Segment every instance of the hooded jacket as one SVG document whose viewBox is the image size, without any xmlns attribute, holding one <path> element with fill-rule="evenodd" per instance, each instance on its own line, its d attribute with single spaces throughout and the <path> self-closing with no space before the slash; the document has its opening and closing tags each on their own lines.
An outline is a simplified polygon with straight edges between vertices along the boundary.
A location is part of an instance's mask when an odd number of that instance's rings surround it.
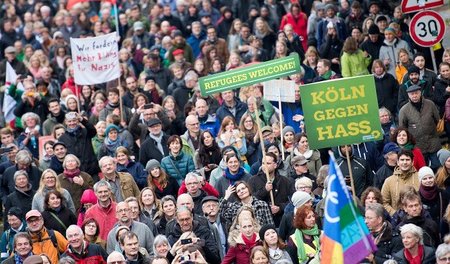
<svg viewBox="0 0 450 264">
<path fill-rule="evenodd" d="M 388 177 L 385 181 L 381 190 L 382 195 L 383 199 L 383 205 L 390 215 L 393 215 L 398 208 L 398 204 L 400 196 L 400 191 L 406 186 L 410 186 L 414 187 L 417 192 L 420 184 L 418 178 L 418 174 L 415 168 L 411 165 L 410 171 L 404 172 L 398 167 L 395 168 L 392 176 Z"/>
<path fill-rule="evenodd" d="M 246 245 L 243 240 L 241 232 L 238 230 L 234 230 L 229 233 L 228 238 L 229 248 L 227 253 L 222 261 L 222 264 L 241 263 L 250 263 L 250 254 L 253 247 L 251 248 Z M 256 238 L 257 242 L 254 246 L 262 245 L 260 238 L 258 233 Z"/>
<path fill-rule="evenodd" d="M 373 176 L 372 172 L 366 161 L 355 156 L 354 153 L 354 149 L 353 145 L 351 146 L 352 152 L 350 156 L 350 161 L 351 169 L 353 173 L 353 177 L 355 192 L 357 197 L 360 197 L 362 193 L 367 187 L 372 186 Z M 347 157 L 341 151 L 340 147 L 338 147 L 338 150 L 340 158 L 337 159 L 337 163 L 341 170 L 343 175 L 347 178 L 350 175 L 347 161 Z"/>
</svg>

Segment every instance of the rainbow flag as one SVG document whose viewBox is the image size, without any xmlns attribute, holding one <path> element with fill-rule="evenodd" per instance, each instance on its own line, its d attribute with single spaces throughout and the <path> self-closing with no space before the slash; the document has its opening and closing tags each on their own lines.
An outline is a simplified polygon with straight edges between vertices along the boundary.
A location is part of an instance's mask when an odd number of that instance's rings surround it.
<svg viewBox="0 0 450 264">
<path fill-rule="evenodd" d="M 348 264 L 358 263 L 371 253 L 377 250 L 376 246 L 373 241 L 373 238 L 368 229 L 361 214 L 355 206 L 346 186 L 344 178 L 340 169 L 337 165 L 333 154 L 330 152 L 330 157 L 328 185 L 325 203 L 324 231 L 321 243 L 321 263 Z"/>
</svg>

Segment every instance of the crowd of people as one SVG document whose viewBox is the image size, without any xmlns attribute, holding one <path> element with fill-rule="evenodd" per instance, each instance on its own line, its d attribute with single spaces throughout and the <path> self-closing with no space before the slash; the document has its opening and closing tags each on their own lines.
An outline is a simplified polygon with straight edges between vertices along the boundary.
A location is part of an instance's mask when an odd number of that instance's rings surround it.
<svg viewBox="0 0 450 264">
<path fill-rule="evenodd" d="M 83 2 L 75 1 L 1 1 L 0 18 L 0 82 L 3 96 L 10 96 L 17 104 L 12 108 L 15 118 L 10 122 L 3 112 L 0 133 L 0 195 L 2 199 L 4 231 L 0 240 L 1 261 L 6 264 L 55 263 L 232 263 L 247 264 L 320 263 L 329 157 L 327 149 L 311 149 L 308 143 L 308 125 L 304 120 L 301 96 L 303 84 L 373 74 L 384 138 L 378 141 L 333 147 L 340 168 L 378 248 L 361 263 L 448 263 L 450 259 L 450 153 L 447 142 L 450 137 L 450 52 L 441 45 L 434 47 L 438 71 L 434 72 L 430 49 L 415 44 L 409 34 L 410 15 L 403 14 L 398 0 L 326 1 L 232 0 L 132 0 Z M 288 56 L 297 52 L 301 62 L 301 71 L 286 78 L 296 83 L 295 103 L 270 102 L 264 98 L 262 83 L 207 96 L 201 95 L 198 78 L 239 68 L 248 63 L 259 63 Z M 118 35 L 121 76 L 118 80 L 92 85 L 76 85 L 69 39 L 101 36 L 115 31 Z M 16 80 L 6 82 L 8 63 L 17 74 Z M 445 128 L 436 127 L 441 119 Z"/>
</svg>

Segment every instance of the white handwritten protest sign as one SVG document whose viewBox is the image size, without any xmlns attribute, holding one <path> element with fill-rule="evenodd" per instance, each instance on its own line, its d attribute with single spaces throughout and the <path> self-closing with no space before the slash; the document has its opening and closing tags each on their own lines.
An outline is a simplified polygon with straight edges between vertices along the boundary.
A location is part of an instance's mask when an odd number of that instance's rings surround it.
<svg viewBox="0 0 450 264">
<path fill-rule="evenodd" d="M 117 36 L 116 32 L 101 36 L 88 38 L 71 38 L 70 40 L 72 53 L 72 57 L 74 69 L 75 84 L 86 85 L 95 84 L 107 82 L 116 79 L 120 76 L 119 58 Z"/>
<path fill-rule="evenodd" d="M 291 103 L 295 102 L 295 89 L 298 85 L 293 81 L 287 80 L 271 80 L 263 83 L 264 84 L 263 89 L 264 97 L 266 100 L 273 101 L 289 102 Z"/>
</svg>

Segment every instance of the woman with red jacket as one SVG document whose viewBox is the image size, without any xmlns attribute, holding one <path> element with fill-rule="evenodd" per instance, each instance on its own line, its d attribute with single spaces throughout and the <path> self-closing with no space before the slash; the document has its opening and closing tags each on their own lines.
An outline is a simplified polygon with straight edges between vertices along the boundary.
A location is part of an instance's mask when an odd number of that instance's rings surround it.
<svg viewBox="0 0 450 264">
<path fill-rule="evenodd" d="M 303 12 L 301 10 L 301 6 L 297 3 L 293 3 L 290 8 L 290 12 L 288 13 L 281 19 L 280 30 L 284 30 L 285 25 L 290 24 L 292 27 L 294 32 L 298 35 L 299 35 L 301 42 L 302 42 L 303 50 L 307 50 L 307 44 L 308 40 L 307 33 L 307 25 L 308 19 L 307 15 Z"/>
</svg>

